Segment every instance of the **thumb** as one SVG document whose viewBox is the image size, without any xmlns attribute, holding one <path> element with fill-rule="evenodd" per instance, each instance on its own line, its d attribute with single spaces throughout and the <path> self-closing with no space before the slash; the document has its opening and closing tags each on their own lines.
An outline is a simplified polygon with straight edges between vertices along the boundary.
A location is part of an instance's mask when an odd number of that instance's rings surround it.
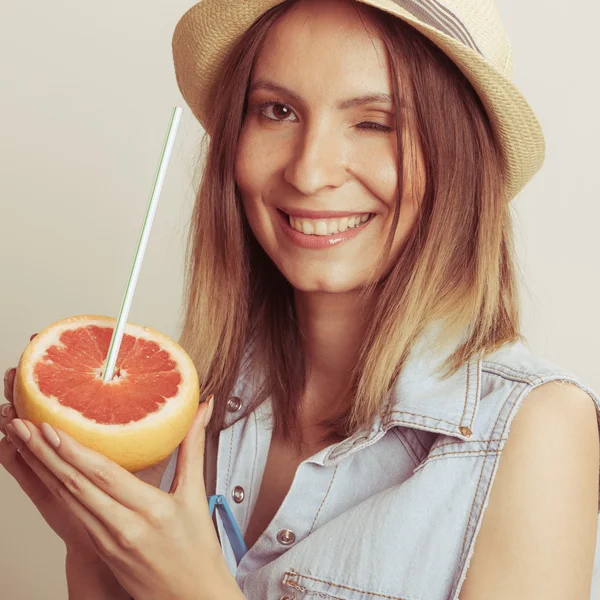
<svg viewBox="0 0 600 600">
<path fill-rule="evenodd" d="M 200 405 L 190 429 L 181 444 L 178 454 L 175 474 L 170 492 L 176 496 L 183 497 L 195 502 L 201 497 L 206 496 L 204 480 L 204 462 L 206 427 L 212 415 L 215 396 L 211 394 L 207 400 Z"/>
</svg>

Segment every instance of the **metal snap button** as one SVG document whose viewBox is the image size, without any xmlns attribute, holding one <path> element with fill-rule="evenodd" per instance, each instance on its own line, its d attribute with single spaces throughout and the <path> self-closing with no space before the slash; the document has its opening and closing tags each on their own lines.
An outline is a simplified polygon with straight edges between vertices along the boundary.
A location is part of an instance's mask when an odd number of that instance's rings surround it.
<svg viewBox="0 0 600 600">
<path fill-rule="evenodd" d="M 227 403 L 227 408 L 229 412 L 234 412 L 238 411 L 241 407 L 242 403 L 240 398 L 238 397 L 234 396 L 230 398 L 229 399 Z"/>
<path fill-rule="evenodd" d="M 241 503 L 245 496 L 245 492 L 242 486 L 236 486 L 233 490 L 232 494 L 233 498 L 236 503 Z"/>
<path fill-rule="evenodd" d="M 288 529 L 283 529 L 278 532 L 277 536 L 277 540 L 283 545 L 289 545 L 293 544 L 296 538 L 294 532 Z"/>
</svg>

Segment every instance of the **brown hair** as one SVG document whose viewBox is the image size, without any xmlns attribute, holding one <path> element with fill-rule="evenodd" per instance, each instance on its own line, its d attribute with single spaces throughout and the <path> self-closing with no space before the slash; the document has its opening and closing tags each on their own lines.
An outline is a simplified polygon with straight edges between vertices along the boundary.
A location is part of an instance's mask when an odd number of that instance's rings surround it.
<svg viewBox="0 0 600 600">
<path fill-rule="evenodd" d="M 392 271 L 372 280 L 360 293 L 373 299 L 374 304 L 351 381 L 351 408 L 321 422 L 336 437 L 345 437 L 369 423 L 382 408 L 415 340 L 429 323 L 441 318 L 449 335 L 460 332 L 462 341 L 444 364 L 444 375 L 453 374 L 466 360 L 520 338 L 518 297 L 514 265 L 511 213 L 505 197 L 503 162 L 492 126 L 479 97 L 456 65 L 435 45 L 408 24 L 373 7 L 361 5 L 386 46 L 392 71 L 399 165 L 405 165 L 402 131 L 411 118 L 425 162 L 426 180 L 417 220 Z M 212 101 L 212 113 L 206 131 L 210 138 L 205 162 L 198 165 L 202 173 L 188 237 L 184 321 L 180 342 L 195 362 L 201 383 L 201 398 L 214 392 L 216 401 L 208 433 L 215 437 L 224 425 L 227 400 L 242 369 L 251 366 L 261 379 L 249 411 L 270 396 L 273 402 L 274 434 L 302 448 L 298 411 L 305 385 L 305 364 L 291 286 L 262 249 L 247 224 L 234 176 L 235 153 L 246 109 L 247 92 L 254 62 L 271 25 L 297 1 L 287 0 L 267 11 L 249 28 L 230 53 Z M 391 245 L 403 195 L 403 169 L 399 167 L 397 204 L 387 248 Z"/>
</svg>

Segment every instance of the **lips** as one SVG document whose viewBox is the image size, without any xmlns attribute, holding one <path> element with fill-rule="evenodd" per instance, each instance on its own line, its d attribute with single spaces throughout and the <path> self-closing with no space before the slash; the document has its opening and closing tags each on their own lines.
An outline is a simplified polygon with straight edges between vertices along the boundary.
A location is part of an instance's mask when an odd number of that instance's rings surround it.
<svg viewBox="0 0 600 600">
<path fill-rule="evenodd" d="M 335 215 L 335 218 L 328 217 L 314 218 L 299 217 L 297 212 L 291 215 L 278 208 L 278 220 L 288 238 L 300 247 L 312 249 L 328 248 L 353 238 L 360 234 L 370 224 L 374 217 L 373 213 L 328 212 L 312 213 L 302 212 L 301 214 Z"/>
</svg>

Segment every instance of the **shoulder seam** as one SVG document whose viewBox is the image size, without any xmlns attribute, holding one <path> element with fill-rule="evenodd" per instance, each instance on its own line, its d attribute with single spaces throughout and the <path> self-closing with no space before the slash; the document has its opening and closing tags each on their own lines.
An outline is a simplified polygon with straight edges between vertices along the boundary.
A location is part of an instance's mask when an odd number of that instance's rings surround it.
<svg viewBox="0 0 600 600">
<path fill-rule="evenodd" d="M 519 378 L 524 381 L 533 384 L 537 379 L 540 383 L 543 381 L 542 376 L 504 364 L 485 360 L 482 363 L 482 369 L 497 375 Z M 561 371 L 558 367 L 555 371 Z"/>
</svg>

